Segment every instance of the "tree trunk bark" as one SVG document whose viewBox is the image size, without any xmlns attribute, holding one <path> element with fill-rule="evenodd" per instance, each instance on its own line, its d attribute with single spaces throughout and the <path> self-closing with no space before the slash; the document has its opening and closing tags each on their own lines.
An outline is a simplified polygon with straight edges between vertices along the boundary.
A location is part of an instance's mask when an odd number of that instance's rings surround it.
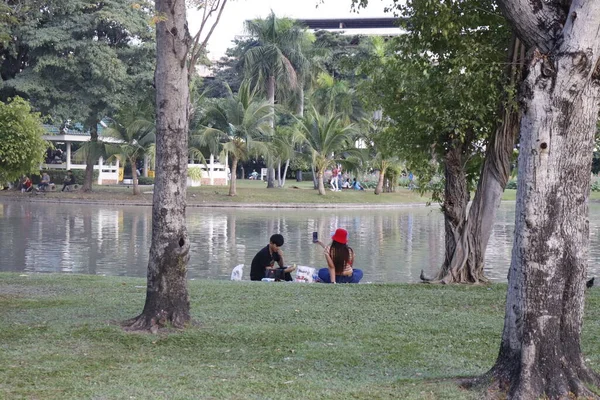
<svg viewBox="0 0 600 400">
<path fill-rule="evenodd" d="M 272 167 L 268 167 L 267 172 L 267 188 L 275 188 L 275 183 L 274 185 L 275 179 L 275 169 Z"/>
<path fill-rule="evenodd" d="M 138 183 L 138 178 L 136 164 L 136 159 L 135 157 L 130 159 L 130 163 L 132 166 L 132 170 L 133 190 L 133 195 L 139 195 L 141 194 Z"/>
<path fill-rule="evenodd" d="M 326 193 L 324 185 L 324 173 L 320 171 L 319 170 L 317 179 L 318 183 L 318 191 L 319 195 L 326 195 Z"/>
<path fill-rule="evenodd" d="M 297 170 L 296 173 L 296 180 L 297 182 L 301 182 L 302 180 L 302 170 Z"/>
<path fill-rule="evenodd" d="M 237 178 L 235 173 L 231 173 L 230 183 L 229 196 L 233 196 L 232 197 L 237 195 Z M 232 154 L 231 160 L 232 164 L 231 171 L 236 171 L 237 169 L 238 159 Z"/>
<path fill-rule="evenodd" d="M 275 84 L 276 80 L 274 75 L 272 75 L 267 78 L 266 87 L 267 96 L 267 100 L 271 106 L 271 110 L 270 123 L 271 128 L 274 129 L 275 125 L 275 119 L 274 121 L 275 115 L 274 105 L 275 101 Z"/>
<path fill-rule="evenodd" d="M 525 43 L 533 44 L 527 77 L 524 83 L 516 210 L 515 237 L 510 270 L 503 335 L 496 364 L 489 373 L 500 388 L 508 391 L 509 399 L 536 399 L 540 397 L 555 399 L 582 397 L 597 398 L 585 385 L 600 386 L 600 377 L 584 364 L 580 339 L 584 307 L 584 295 L 589 246 L 588 200 L 590 188 L 590 172 L 600 101 L 600 3 L 595 1 L 573 0 L 567 13 L 561 7 L 541 6 L 527 0 L 503 0 L 503 11 L 516 26 Z"/>
<path fill-rule="evenodd" d="M 98 134 L 97 125 L 99 122 L 95 116 L 94 118 L 90 119 L 90 150 L 87 155 L 86 160 L 86 165 L 84 181 L 82 189 L 83 192 L 91 192 L 93 185 L 93 170 L 94 166 L 97 161 L 96 156 L 97 152 L 98 138 Z"/>
<path fill-rule="evenodd" d="M 286 180 L 287 171 L 289 166 L 290 160 L 286 160 L 283 173 L 281 186 L 279 186 L 283 188 L 285 186 Z"/>
<path fill-rule="evenodd" d="M 299 91 L 299 100 L 296 113 L 298 117 L 302 118 L 304 115 L 305 96 L 303 84 L 300 84 Z"/>
<path fill-rule="evenodd" d="M 152 237 L 148 267 L 146 301 L 141 315 L 125 323 L 130 329 L 155 331 L 160 327 L 169 323 L 178 328 L 183 328 L 190 319 L 190 306 L 186 278 L 190 247 L 185 217 L 186 201 L 189 92 L 188 88 L 186 59 L 189 45 L 189 34 L 187 29 L 185 0 L 156 0 L 156 14 L 165 16 L 156 23 L 157 62 L 155 76 L 157 117 L 156 160 L 156 172 L 152 214 Z"/>
<path fill-rule="evenodd" d="M 281 188 L 282 186 L 281 166 L 281 161 L 279 158 L 277 165 L 277 179 L 278 187 Z"/>
<path fill-rule="evenodd" d="M 384 178 L 385 174 L 385 170 L 382 168 L 380 171 L 377 185 L 374 192 L 376 194 L 374 195 L 379 195 L 383 190 Z"/>
<path fill-rule="evenodd" d="M 444 201 L 442 205 L 442 210 L 444 215 L 445 235 L 445 260 L 441 270 L 445 270 L 451 261 L 450 255 L 454 254 L 456 247 L 465 225 L 467 207 L 470 195 L 467 185 L 463 156 L 463 147 L 462 143 L 455 141 L 447 152 L 444 159 L 445 171 L 445 182 Z"/>
<path fill-rule="evenodd" d="M 312 172 L 313 182 L 314 189 L 318 189 L 319 187 L 319 183 L 315 168 L 315 166 L 313 165 L 311 165 Z"/>
<path fill-rule="evenodd" d="M 476 283 L 488 281 L 484 274 L 484 265 L 485 253 L 499 204 L 510 175 L 510 163 L 514 146 L 514 141 L 519 128 L 519 112 L 510 105 L 515 99 L 510 98 L 503 101 L 501 107 L 502 120 L 487 148 L 486 155 L 474 199 L 470 207 L 465 226 L 457 240 L 454 252 L 447 257 L 450 261 L 444 264 L 437 277 L 442 283 Z M 510 68 L 507 72 L 508 83 L 512 88 L 522 81 L 523 66 L 525 54 L 524 45 L 514 36 L 512 42 L 511 49 L 508 59 Z"/>
</svg>

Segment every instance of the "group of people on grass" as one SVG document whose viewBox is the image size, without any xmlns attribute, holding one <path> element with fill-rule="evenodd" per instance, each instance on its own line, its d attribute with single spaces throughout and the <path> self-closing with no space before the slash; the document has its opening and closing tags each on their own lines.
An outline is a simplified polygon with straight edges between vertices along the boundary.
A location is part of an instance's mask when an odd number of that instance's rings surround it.
<svg viewBox="0 0 600 400">
<path fill-rule="evenodd" d="M 364 188 L 355 177 L 351 182 L 348 176 L 345 181 L 343 178 L 341 166 L 338 165 L 333 168 L 331 177 L 330 182 L 332 192 L 333 191 L 340 191 L 344 189 L 364 190 Z"/>
<path fill-rule="evenodd" d="M 36 191 L 47 191 L 52 183 L 50 177 L 47 172 L 41 170 L 41 180 L 37 186 Z M 32 181 L 27 175 L 23 175 L 19 183 L 19 189 L 24 193 L 28 192 L 32 192 L 34 188 Z M 61 191 L 70 190 L 72 186 L 76 184 L 75 178 L 71 170 L 69 170 L 64 178 L 63 183 L 63 187 Z"/>
<path fill-rule="evenodd" d="M 348 232 L 344 229 L 338 228 L 332 237 L 331 243 L 327 246 L 319 240 L 315 240 L 314 243 L 320 245 L 324 250 L 324 256 L 328 267 L 319 269 L 317 275 L 317 281 L 325 283 L 358 283 L 363 277 L 363 270 L 353 268 L 354 258 L 354 253 L 351 247 L 348 246 Z M 268 245 L 260 250 L 255 256 L 252 261 L 250 275 L 251 280 L 260 282 L 263 278 L 272 277 L 276 280 L 292 281 L 291 273 L 297 268 L 294 266 L 285 266 L 283 254 L 281 247 L 284 245 L 284 237 L 280 234 L 274 234 L 271 237 Z M 274 266 L 276 262 L 279 266 Z"/>
</svg>

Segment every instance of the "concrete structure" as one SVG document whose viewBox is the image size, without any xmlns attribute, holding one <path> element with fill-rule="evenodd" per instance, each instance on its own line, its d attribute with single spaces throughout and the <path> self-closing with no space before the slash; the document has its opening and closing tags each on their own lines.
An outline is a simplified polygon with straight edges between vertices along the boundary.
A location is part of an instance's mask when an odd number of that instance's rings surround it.
<svg viewBox="0 0 600 400">
<path fill-rule="evenodd" d="M 41 165 L 41 169 L 65 170 L 85 170 L 86 164 L 73 163 L 72 145 L 75 143 L 82 143 L 90 141 L 90 134 L 80 129 L 65 128 L 61 130 L 55 126 L 51 125 L 43 125 L 47 133 L 43 136 L 44 140 L 59 144 L 65 144 L 66 148 L 64 159 L 49 160 L 45 163 Z M 211 154 L 208 165 L 192 162 L 188 164 L 188 168 L 196 168 L 200 169 L 201 180 L 195 180 L 188 177 L 188 186 L 213 185 L 228 185 L 230 177 L 229 169 L 227 166 L 227 156 L 224 165 L 217 161 Z M 122 173 L 118 160 L 112 163 L 106 164 L 101 156 L 97 165 L 93 169 L 98 171 L 98 177 L 97 184 L 102 185 L 122 183 L 129 184 L 133 183 L 123 179 Z M 99 141 L 114 142 L 114 138 L 101 135 L 106 125 L 98 125 Z M 149 159 L 145 156 L 144 165 L 143 176 L 147 177 L 149 169 Z"/>
</svg>

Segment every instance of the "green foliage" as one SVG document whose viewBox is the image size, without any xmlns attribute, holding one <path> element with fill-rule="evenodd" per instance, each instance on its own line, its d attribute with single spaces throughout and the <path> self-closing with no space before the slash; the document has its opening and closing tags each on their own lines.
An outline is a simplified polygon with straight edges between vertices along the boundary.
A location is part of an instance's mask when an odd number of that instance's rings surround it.
<svg viewBox="0 0 600 400">
<path fill-rule="evenodd" d="M 256 39 L 257 45 L 249 48 L 245 53 L 244 65 L 246 70 L 246 78 L 264 83 L 266 88 L 270 78 L 275 79 L 275 87 L 279 101 L 295 96 L 303 89 L 303 76 L 308 73 L 310 64 L 303 51 L 311 39 L 306 30 L 299 25 L 296 21 L 288 18 L 279 18 L 272 12 L 267 18 L 246 21 L 246 29 L 252 38 Z"/>
<path fill-rule="evenodd" d="M 207 95 L 212 98 L 223 98 L 228 96 L 230 91 L 237 92 L 239 89 L 244 78 L 245 64 L 245 53 L 251 48 L 258 46 L 258 41 L 252 37 L 247 39 L 234 39 L 234 47 L 226 49 L 226 55 L 216 62 L 212 68 L 214 75 L 214 80 L 203 82 L 202 89 L 206 91 Z"/>
<path fill-rule="evenodd" d="M 188 168 L 188 174 L 187 174 L 189 178 L 196 181 L 200 181 L 202 178 L 202 171 L 200 167 L 192 167 Z"/>
<path fill-rule="evenodd" d="M 224 149 L 239 160 L 243 161 L 252 156 L 258 156 L 266 153 L 265 141 L 273 134 L 269 123 L 272 117 L 272 107 L 267 101 L 260 98 L 256 87 L 251 88 L 249 81 L 243 81 L 239 92 L 235 94 L 230 91 L 228 98 L 216 100 L 208 106 L 206 112 L 206 125 L 200 128 L 198 132 L 192 135 L 192 143 L 197 143 L 199 147 L 207 145 L 212 154 L 218 154 Z"/>
<path fill-rule="evenodd" d="M 141 185 L 153 185 L 155 180 L 155 178 L 151 177 L 147 177 L 141 176 L 139 177 L 138 178 L 138 183 Z"/>
<path fill-rule="evenodd" d="M 451 1 L 410 0 L 405 5 L 395 1 L 394 9 L 402 18 L 402 28 L 407 32 L 390 41 L 384 53 L 376 52 L 370 61 L 362 65 L 362 70 L 371 78 L 363 83 L 362 90 L 371 109 L 382 109 L 384 115 L 392 119 L 392 126 L 386 133 L 386 141 L 407 163 L 408 168 L 416 173 L 422 181 L 428 181 L 438 173 L 447 150 L 457 147 L 462 148 L 468 182 L 474 182 L 483 153 L 483 145 L 496 126 L 498 101 L 501 97 L 505 55 L 510 36 L 510 31 L 493 0 L 469 0 Z"/>
<path fill-rule="evenodd" d="M 62 184 L 67 174 L 66 170 L 57 170 L 47 169 L 42 171 L 45 172 L 50 176 L 50 182 L 56 185 Z M 85 177 L 85 170 L 73 169 L 71 171 L 76 183 L 81 185 L 84 181 Z M 41 180 L 41 171 L 36 171 L 38 172 L 32 173 L 31 179 L 34 184 L 38 184 Z M 98 170 L 93 170 L 93 179 L 95 183 L 98 178 L 99 174 Z"/>
<path fill-rule="evenodd" d="M 36 173 L 39 169 L 39 165 L 44 161 L 45 152 L 49 145 L 42 137 L 44 131 L 39 114 L 32 112 L 28 102 L 19 97 L 15 97 L 6 103 L 0 102 L 0 182 L 14 181 L 24 174 Z"/>
<path fill-rule="evenodd" d="M 11 27 L 12 44 L 2 49 L 2 67 L 4 83 L 0 97 L 5 98 L 15 92 L 22 93 L 32 99 L 32 106 L 53 118 L 59 124 L 68 119 L 83 122 L 87 129 L 94 125 L 100 118 L 123 105 L 134 97 L 152 97 L 152 84 L 155 54 L 154 35 L 150 25 L 151 12 L 147 4 L 126 0 L 112 0 L 97 2 L 86 0 L 71 0 L 43 2 L 43 6 L 31 0 L 24 2 L 30 6 L 27 13 L 20 15 L 20 23 Z"/>
</svg>

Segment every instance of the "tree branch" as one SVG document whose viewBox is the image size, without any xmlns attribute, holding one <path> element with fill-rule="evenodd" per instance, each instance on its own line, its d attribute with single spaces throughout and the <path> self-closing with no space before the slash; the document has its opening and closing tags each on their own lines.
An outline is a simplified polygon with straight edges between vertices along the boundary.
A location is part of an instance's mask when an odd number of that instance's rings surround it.
<svg viewBox="0 0 600 400">
<path fill-rule="evenodd" d="M 499 6 L 506 17 L 513 25 L 520 39 L 525 43 L 527 48 L 537 48 L 543 53 L 547 53 L 556 45 L 558 40 L 562 37 L 563 29 L 570 8 L 573 2 L 578 3 L 586 0 L 568 0 L 554 1 L 532 0 L 499 0 Z"/>
<path fill-rule="evenodd" d="M 201 25 L 194 38 L 194 42 L 190 54 L 190 66 L 188 69 L 188 79 L 190 79 L 195 70 L 195 65 L 203 49 L 205 49 L 208 42 L 220 20 L 222 14 L 228 0 L 216 0 L 209 9 L 205 6 Z M 216 18 L 207 34 L 200 45 L 199 44 L 202 33 L 208 21 L 218 9 L 218 13 Z"/>
</svg>

